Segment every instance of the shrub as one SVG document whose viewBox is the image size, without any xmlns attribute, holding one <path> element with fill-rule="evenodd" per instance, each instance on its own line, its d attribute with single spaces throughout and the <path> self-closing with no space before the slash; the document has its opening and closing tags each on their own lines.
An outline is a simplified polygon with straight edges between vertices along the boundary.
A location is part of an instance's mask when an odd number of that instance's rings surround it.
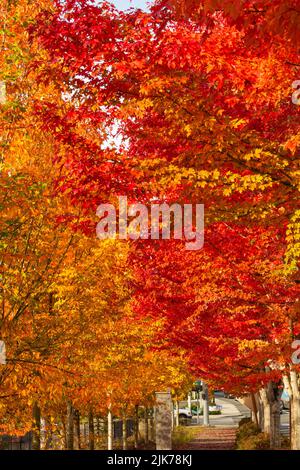
<svg viewBox="0 0 300 470">
<path fill-rule="evenodd" d="M 286 437 L 282 437 L 281 442 L 281 447 L 285 449 L 290 449 L 290 445 L 291 445 L 289 437 L 285 436 Z"/>
<path fill-rule="evenodd" d="M 239 423 L 239 427 L 241 427 L 243 424 L 248 423 L 252 423 L 252 421 L 250 417 L 245 417 L 241 419 Z"/>
<path fill-rule="evenodd" d="M 239 427 L 237 433 L 237 440 L 243 439 L 249 437 L 253 435 L 256 435 L 260 433 L 260 429 L 259 428 L 256 424 L 251 421 L 247 421 L 239 425 Z"/>
<path fill-rule="evenodd" d="M 237 432 L 236 439 L 236 448 L 239 450 L 255 450 L 270 449 L 270 444 L 269 437 L 267 434 L 260 432 L 259 428 L 256 424 L 252 422 L 250 418 L 243 418 L 239 424 L 239 428 Z"/>
<path fill-rule="evenodd" d="M 270 447 L 270 442 L 269 435 L 264 433 L 260 433 L 248 436 L 247 436 L 241 439 L 237 442 L 237 449 L 240 450 L 260 450 L 269 449 Z"/>
</svg>

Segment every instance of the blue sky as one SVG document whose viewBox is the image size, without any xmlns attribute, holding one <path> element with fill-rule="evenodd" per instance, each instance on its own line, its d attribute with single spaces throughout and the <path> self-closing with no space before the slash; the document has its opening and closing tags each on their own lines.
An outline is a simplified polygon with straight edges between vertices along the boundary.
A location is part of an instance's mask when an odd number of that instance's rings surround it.
<svg viewBox="0 0 300 470">
<path fill-rule="evenodd" d="M 117 8 L 124 10 L 129 9 L 127 8 L 133 7 L 140 8 L 145 10 L 146 8 L 146 6 L 147 0 L 111 0 L 111 2 L 115 4 Z"/>
</svg>

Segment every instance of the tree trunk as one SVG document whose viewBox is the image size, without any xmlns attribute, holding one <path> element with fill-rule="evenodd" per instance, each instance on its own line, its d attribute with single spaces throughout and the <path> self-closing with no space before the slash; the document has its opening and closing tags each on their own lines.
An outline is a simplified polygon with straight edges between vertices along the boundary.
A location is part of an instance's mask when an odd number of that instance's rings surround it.
<svg viewBox="0 0 300 470">
<path fill-rule="evenodd" d="M 254 421 L 258 428 L 259 426 L 260 428 L 259 424 L 258 415 L 258 411 L 257 406 L 256 397 L 254 393 L 251 393 L 251 397 L 253 409 L 253 413 Z"/>
<path fill-rule="evenodd" d="M 294 395 L 290 400 L 290 405 L 291 421 L 290 419 L 291 427 L 290 437 L 291 439 L 291 450 L 300 450 L 300 433 L 299 426 L 300 428 L 299 418 L 300 412 L 299 414 L 299 409 L 300 403 L 299 398 L 295 398 Z"/>
<path fill-rule="evenodd" d="M 97 428 L 97 437 L 100 438 L 100 420 L 99 416 L 97 416 L 96 421 L 97 425 L 96 430 Z"/>
<path fill-rule="evenodd" d="M 94 450 L 95 447 L 94 442 L 94 418 L 92 410 L 90 410 L 89 413 L 88 419 L 89 437 L 89 450 Z"/>
<path fill-rule="evenodd" d="M 137 450 L 138 447 L 139 435 L 139 414 L 138 416 L 139 411 L 139 407 L 137 404 L 135 407 L 135 411 L 134 428 L 134 446 Z"/>
<path fill-rule="evenodd" d="M 51 418 L 52 417 L 46 417 L 43 421 L 42 419 L 44 429 L 44 449 L 47 450 L 51 449 L 53 445 L 52 431 Z M 42 447 L 43 449 L 43 446 L 41 446 Z"/>
<path fill-rule="evenodd" d="M 123 413 L 122 420 L 122 448 L 123 450 L 127 450 L 127 422 L 126 415 L 127 414 Z"/>
<path fill-rule="evenodd" d="M 78 410 L 74 411 L 74 420 L 75 438 L 75 448 L 78 450 L 82 449 L 81 448 L 81 444 L 80 425 L 80 414 Z"/>
<path fill-rule="evenodd" d="M 284 386 L 289 396 L 289 430 L 290 444 L 292 449 L 293 441 L 293 429 L 294 427 L 292 423 L 293 417 L 295 416 L 293 410 L 293 403 L 292 405 L 293 399 L 293 393 L 291 385 L 290 376 L 291 375 L 285 375 L 284 377 L 283 375 L 283 380 Z"/>
<path fill-rule="evenodd" d="M 258 409 L 259 423 L 259 427 L 262 432 L 264 428 L 264 410 L 262 401 L 260 391 L 257 395 L 258 399 Z"/>
<path fill-rule="evenodd" d="M 290 397 L 291 421 L 291 450 L 300 450 L 300 394 L 298 380 L 298 374 L 293 370 L 291 370 L 289 376 L 288 392 Z"/>
<path fill-rule="evenodd" d="M 271 429 L 271 411 L 270 404 L 268 400 L 266 388 L 264 388 L 260 390 L 261 405 L 262 411 L 262 432 L 263 432 L 270 435 Z"/>
<path fill-rule="evenodd" d="M 273 449 L 279 449 L 281 445 L 280 426 L 280 404 L 279 400 L 273 400 L 271 404 L 271 424 L 270 443 L 270 447 Z"/>
<path fill-rule="evenodd" d="M 175 405 L 175 426 L 178 427 L 180 423 L 179 422 L 179 404 L 178 400 L 176 400 Z"/>
<path fill-rule="evenodd" d="M 67 401 L 67 415 L 66 432 L 66 436 L 67 450 L 74 450 L 74 418 L 73 407 L 71 401 Z"/>
<path fill-rule="evenodd" d="M 147 445 L 149 442 L 149 428 L 148 413 L 148 409 L 149 408 L 145 407 L 144 412 L 144 418 L 145 434 L 145 444 Z"/>
<path fill-rule="evenodd" d="M 32 450 L 40 450 L 41 448 L 41 414 L 40 409 L 36 401 L 33 406 L 32 414 L 33 418 L 32 433 Z"/>
<path fill-rule="evenodd" d="M 155 414 L 156 412 L 155 408 L 151 408 L 150 428 L 150 441 L 155 442 L 156 438 L 155 427 Z M 148 422 L 149 424 L 149 420 L 148 418 Z"/>
<path fill-rule="evenodd" d="M 49 443 L 48 445 L 50 434 L 50 424 L 47 418 L 46 417 L 44 417 L 40 419 L 41 424 L 40 441 L 40 449 L 42 450 L 46 450 L 48 447 L 49 449 Z"/>
<path fill-rule="evenodd" d="M 260 391 L 260 395 L 263 407 L 263 432 L 269 434 L 270 438 L 270 448 L 280 448 L 281 443 L 280 434 L 280 395 L 278 385 L 270 381 L 265 388 Z"/>
<path fill-rule="evenodd" d="M 108 450 L 112 450 L 113 446 L 113 427 L 112 414 L 110 408 L 108 411 Z"/>
<path fill-rule="evenodd" d="M 67 449 L 67 433 L 66 420 L 64 415 L 61 415 L 60 417 L 61 421 L 62 433 L 62 442 L 61 440 L 60 445 L 63 449 Z"/>
</svg>

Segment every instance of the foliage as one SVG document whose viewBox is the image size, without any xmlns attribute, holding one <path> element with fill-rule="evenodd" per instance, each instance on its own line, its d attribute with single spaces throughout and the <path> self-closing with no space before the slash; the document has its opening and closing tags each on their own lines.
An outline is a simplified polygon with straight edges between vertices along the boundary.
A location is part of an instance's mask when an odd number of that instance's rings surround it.
<svg viewBox="0 0 300 470">
<path fill-rule="evenodd" d="M 240 421 L 236 437 L 236 446 L 237 450 L 256 450 L 269 449 L 270 445 L 270 439 L 268 435 L 261 432 L 258 426 L 250 420 L 247 419 L 247 418 Z"/>
<path fill-rule="evenodd" d="M 0 333 L 7 344 L 8 362 L 0 371 L 0 419 L 2 432 L 24 433 L 32 428 L 31 406 L 37 402 L 51 426 L 64 433 L 66 405 L 69 401 L 85 417 L 92 409 L 98 415 L 131 413 L 136 405 L 152 406 L 156 389 L 171 389 L 174 398 L 183 396 L 195 378 L 204 378 L 212 387 L 229 389 L 237 395 L 256 391 L 271 380 L 276 382 L 292 369 L 290 344 L 300 333 L 298 278 L 300 253 L 299 248 L 299 107 L 291 103 L 292 81 L 299 79 L 298 1 L 267 0 L 262 10 L 260 1 L 230 1 L 156 0 L 148 13 L 137 10 L 118 12 L 110 3 L 81 0 L 43 2 L 0 0 L 1 37 L 0 70 L 1 101 L 0 106 L 1 151 L 0 184 Z M 115 239 L 100 241 L 95 238 L 95 210 L 101 202 L 112 202 L 125 193 L 131 202 L 205 203 L 205 247 L 199 252 L 185 251 L 182 241 L 141 240 L 134 243 Z M 239 433 L 252 449 L 266 441 L 250 424 L 241 426 Z"/>
</svg>

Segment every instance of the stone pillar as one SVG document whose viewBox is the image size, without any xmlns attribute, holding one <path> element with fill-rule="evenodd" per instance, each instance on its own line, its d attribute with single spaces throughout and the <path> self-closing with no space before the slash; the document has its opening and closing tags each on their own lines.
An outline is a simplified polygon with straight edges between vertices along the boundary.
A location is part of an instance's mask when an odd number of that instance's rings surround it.
<svg viewBox="0 0 300 470">
<path fill-rule="evenodd" d="M 171 396 L 171 392 L 157 392 L 156 395 L 155 425 L 156 433 L 156 450 L 172 450 L 172 417 L 173 409 Z"/>
</svg>

